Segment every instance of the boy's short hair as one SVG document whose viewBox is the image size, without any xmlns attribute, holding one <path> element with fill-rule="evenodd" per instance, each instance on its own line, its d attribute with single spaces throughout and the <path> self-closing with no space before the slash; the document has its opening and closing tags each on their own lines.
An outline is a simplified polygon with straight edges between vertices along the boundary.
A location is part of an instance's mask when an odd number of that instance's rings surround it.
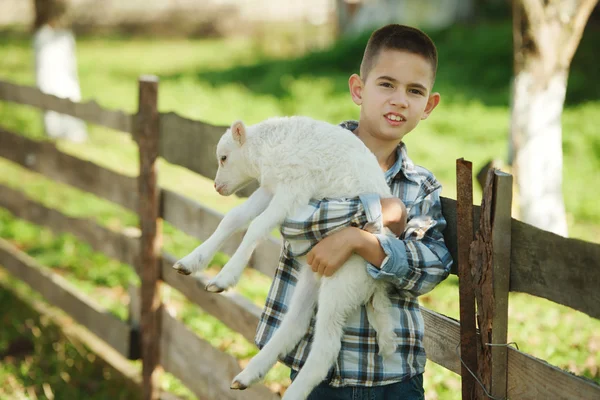
<svg viewBox="0 0 600 400">
<path fill-rule="evenodd" d="M 363 57 L 360 68 L 361 79 L 366 80 L 371 69 L 372 69 L 379 54 L 383 50 L 395 50 L 404 51 L 419 55 L 425 58 L 431 64 L 433 76 L 433 82 L 435 79 L 438 61 L 436 47 L 430 37 L 420 30 L 412 27 L 396 24 L 391 24 L 380 28 L 373 32 L 368 41 Z"/>
</svg>

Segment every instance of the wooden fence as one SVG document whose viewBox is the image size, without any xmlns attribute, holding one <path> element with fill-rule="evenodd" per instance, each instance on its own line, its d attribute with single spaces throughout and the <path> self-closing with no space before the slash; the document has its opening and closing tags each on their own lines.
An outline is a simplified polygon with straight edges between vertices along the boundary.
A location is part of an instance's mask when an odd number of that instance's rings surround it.
<svg viewBox="0 0 600 400">
<path fill-rule="evenodd" d="M 56 233 L 72 233 L 90 244 L 93 249 L 132 266 L 142 279 L 141 296 L 131 290 L 130 317 L 127 322 L 115 317 L 59 276 L 0 238 L 0 265 L 43 295 L 47 301 L 63 310 L 125 357 L 143 356 L 144 399 L 157 398 L 156 378 L 159 365 L 176 376 L 201 399 L 275 399 L 279 396 L 260 384 L 242 392 L 229 390 L 229 382 L 240 370 L 237 359 L 214 348 L 161 308 L 158 289 L 161 284 L 169 285 L 182 293 L 191 301 L 252 342 L 261 309 L 234 291 L 221 294 L 206 293 L 193 279 L 179 275 L 171 267 L 176 258 L 161 250 L 161 219 L 202 240 L 206 239 L 221 220 L 222 215 L 184 196 L 157 186 L 155 161 L 158 156 L 212 179 L 216 171 L 214 148 L 224 128 L 157 111 L 158 83 L 157 78 L 141 77 L 140 82 L 139 110 L 136 114 L 107 110 L 93 102 L 76 103 L 42 93 L 38 89 L 0 81 L 0 99 L 66 114 L 100 125 L 132 134 L 140 150 L 140 172 L 137 179 L 122 175 L 60 151 L 52 142 L 32 140 L 0 127 L 0 157 L 55 180 L 94 194 L 138 213 L 142 237 L 131 236 L 105 228 L 88 219 L 69 217 L 54 209 L 48 208 L 17 191 L 0 184 L 0 205 L 18 218 L 49 227 Z M 600 245 L 556 236 L 510 218 L 510 177 L 497 171 L 491 173 L 483 206 L 473 208 L 470 165 L 460 160 L 457 164 L 459 203 L 443 197 L 443 212 L 449 224 L 444 237 L 455 261 L 454 273 L 459 272 L 462 328 L 456 320 L 424 308 L 425 332 L 424 344 L 429 359 L 463 377 L 463 398 L 485 398 L 484 394 L 464 367 L 469 366 L 494 397 L 520 399 L 600 399 L 600 387 L 589 380 L 571 374 L 506 345 L 509 291 L 525 292 L 573 308 L 600 319 Z M 250 263 L 251 267 L 269 276 L 274 275 L 281 243 L 271 238 L 258 247 Z M 232 255 L 242 235 L 235 235 L 222 250 Z M 475 331 L 474 298 L 478 301 L 480 331 Z M 479 272 L 471 279 L 470 266 L 479 266 Z M 141 335 L 142 352 L 136 339 L 138 331 Z M 473 220 L 479 221 L 476 237 Z M 463 365 L 458 354 L 462 347 Z"/>
</svg>

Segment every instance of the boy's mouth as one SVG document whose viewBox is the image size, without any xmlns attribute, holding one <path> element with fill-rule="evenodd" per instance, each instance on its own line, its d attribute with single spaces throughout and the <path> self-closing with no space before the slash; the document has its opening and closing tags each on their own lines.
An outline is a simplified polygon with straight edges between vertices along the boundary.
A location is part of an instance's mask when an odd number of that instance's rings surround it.
<svg viewBox="0 0 600 400">
<path fill-rule="evenodd" d="M 401 122 L 407 121 L 405 120 L 407 119 L 403 116 L 399 114 L 391 113 L 389 113 L 385 115 L 385 117 L 386 119 L 393 124 L 398 124 Z"/>
</svg>

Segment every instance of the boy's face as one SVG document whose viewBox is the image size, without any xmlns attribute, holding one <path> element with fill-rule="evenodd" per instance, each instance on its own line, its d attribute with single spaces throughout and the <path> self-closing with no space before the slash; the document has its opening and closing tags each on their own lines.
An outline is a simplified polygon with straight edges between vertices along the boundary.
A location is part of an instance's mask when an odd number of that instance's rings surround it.
<svg viewBox="0 0 600 400">
<path fill-rule="evenodd" d="M 416 127 L 420 120 L 426 119 L 439 102 L 440 97 L 438 93 L 430 93 L 433 79 L 433 72 L 430 63 L 422 56 L 405 51 L 391 50 L 382 50 L 377 57 L 364 82 L 357 74 L 352 76 L 349 83 L 353 101 L 361 107 L 360 123 L 359 127 L 360 131 L 380 140 L 399 143 L 405 135 Z"/>
</svg>

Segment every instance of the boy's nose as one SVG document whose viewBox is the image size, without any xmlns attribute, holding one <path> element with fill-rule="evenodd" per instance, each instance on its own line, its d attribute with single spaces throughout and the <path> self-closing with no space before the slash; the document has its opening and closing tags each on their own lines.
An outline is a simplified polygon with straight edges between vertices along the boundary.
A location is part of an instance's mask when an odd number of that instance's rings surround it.
<svg viewBox="0 0 600 400">
<path fill-rule="evenodd" d="M 390 103 L 393 105 L 404 107 L 408 107 L 408 98 L 406 94 L 402 91 L 398 91 L 391 96 Z"/>
</svg>

